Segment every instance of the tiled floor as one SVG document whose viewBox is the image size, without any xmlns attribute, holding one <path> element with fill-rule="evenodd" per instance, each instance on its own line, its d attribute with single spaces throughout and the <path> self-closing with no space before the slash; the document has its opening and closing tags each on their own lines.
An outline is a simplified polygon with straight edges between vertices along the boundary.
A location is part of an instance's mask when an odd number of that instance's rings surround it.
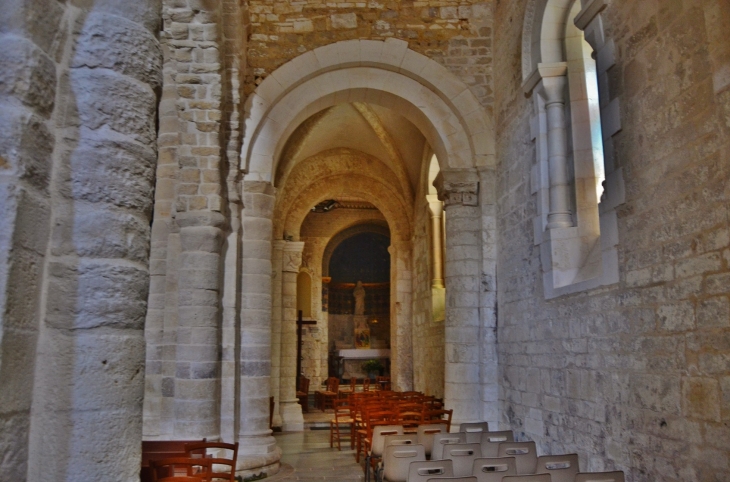
<svg viewBox="0 0 730 482">
<path fill-rule="evenodd" d="M 304 432 L 282 433 L 275 434 L 277 443 L 282 450 L 282 468 L 279 473 L 264 480 L 268 482 L 314 481 L 347 482 L 364 480 L 364 465 L 360 465 L 355 462 L 354 451 L 349 449 L 349 441 L 342 445 L 342 451 L 329 447 L 329 429 L 312 430 L 308 428 Z M 315 413 L 311 415 L 305 413 L 305 422 L 309 426 L 313 425 L 322 426 L 321 421 L 328 421 L 332 414 Z"/>
</svg>

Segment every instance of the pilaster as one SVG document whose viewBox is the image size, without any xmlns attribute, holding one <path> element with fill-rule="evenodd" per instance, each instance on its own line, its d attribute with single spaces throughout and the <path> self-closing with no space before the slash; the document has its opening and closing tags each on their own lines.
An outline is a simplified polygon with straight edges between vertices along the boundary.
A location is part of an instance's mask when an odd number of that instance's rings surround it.
<svg viewBox="0 0 730 482">
<path fill-rule="evenodd" d="M 302 260 L 303 242 L 297 242 L 287 241 L 282 249 L 281 276 L 282 285 L 281 292 L 282 319 L 281 324 L 281 358 L 280 381 L 280 405 L 282 421 L 282 430 L 287 431 L 301 431 L 305 428 L 301 407 L 296 396 L 296 379 L 300 375 L 296 373 L 297 339 L 296 323 L 297 317 L 296 303 L 297 287 L 297 277 Z"/>
</svg>

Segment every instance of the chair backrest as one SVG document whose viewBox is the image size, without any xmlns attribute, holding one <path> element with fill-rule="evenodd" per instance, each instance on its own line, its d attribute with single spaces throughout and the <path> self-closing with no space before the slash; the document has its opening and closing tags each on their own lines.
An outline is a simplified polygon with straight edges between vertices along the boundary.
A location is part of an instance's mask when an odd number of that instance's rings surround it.
<svg viewBox="0 0 730 482">
<path fill-rule="evenodd" d="M 489 431 L 488 422 L 465 422 L 460 425 L 459 431 L 467 433 L 467 443 L 480 443 L 481 439 L 481 433 Z"/>
<path fill-rule="evenodd" d="M 370 379 L 366 377 L 366 378 L 363 379 L 363 390 L 364 392 L 368 392 L 370 389 Z"/>
<path fill-rule="evenodd" d="M 451 423 L 453 412 L 452 408 L 448 410 L 440 409 L 426 409 L 423 413 L 423 417 L 424 423 L 430 423 L 444 421 L 447 425 L 447 431 L 450 431 L 451 427 Z"/>
<path fill-rule="evenodd" d="M 535 442 L 504 442 L 499 444 L 498 453 L 498 457 L 515 457 L 516 461 L 517 475 L 523 475 L 534 474 L 537 466 L 537 458 Z"/>
<path fill-rule="evenodd" d="M 170 457 L 166 458 L 150 461 L 150 465 L 153 477 L 153 481 L 159 481 L 167 478 L 184 475 L 189 476 L 197 475 L 206 480 L 210 472 L 212 458 Z"/>
<path fill-rule="evenodd" d="M 479 443 L 467 443 L 465 444 L 448 444 L 444 446 L 444 450 L 443 459 L 451 459 L 453 463 L 454 475 L 458 477 L 472 475 L 473 461 L 481 457 L 481 447 Z"/>
<path fill-rule="evenodd" d="M 327 391 L 337 393 L 339 389 L 340 380 L 336 377 L 330 377 L 328 381 L 327 390 Z"/>
<path fill-rule="evenodd" d="M 482 457 L 498 457 L 498 447 L 501 442 L 514 442 L 514 436 L 512 431 L 498 431 L 496 432 L 482 432 L 481 437 Z"/>
<path fill-rule="evenodd" d="M 424 446 L 417 444 L 415 445 L 391 445 L 385 448 L 383 456 L 383 476 L 389 482 L 407 482 L 410 463 L 416 461 L 425 461 L 425 455 Z"/>
<path fill-rule="evenodd" d="M 472 470 L 472 474 L 476 476 L 479 482 L 501 482 L 503 476 L 512 476 L 517 475 L 516 466 L 516 462 L 514 457 L 490 458 L 483 457 L 474 460 Z"/>
<path fill-rule="evenodd" d="M 211 463 L 215 466 L 211 470 L 211 475 L 213 479 L 220 480 L 227 480 L 231 482 L 235 482 L 235 472 L 239 443 L 211 442 L 196 442 L 194 443 L 189 443 L 185 445 L 186 454 L 190 455 L 202 449 L 208 454 L 214 457 L 208 460 L 215 460 Z M 225 465 L 226 471 L 220 471 Z"/>
<path fill-rule="evenodd" d="M 206 480 L 203 475 L 193 475 L 189 476 L 174 476 L 159 478 L 158 477 L 157 482 L 205 482 Z"/>
<path fill-rule="evenodd" d="M 477 478 L 473 476 L 464 476 L 460 477 L 445 477 L 431 478 L 426 481 L 428 482 L 478 482 Z"/>
<path fill-rule="evenodd" d="M 623 471 L 610 471 L 612 472 L 590 473 L 580 473 L 576 474 L 575 478 L 575 482 L 625 482 Z"/>
<path fill-rule="evenodd" d="M 410 463 L 407 482 L 425 482 L 429 479 L 435 477 L 453 477 L 453 464 L 451 460 L 429 460 L 425 461 L 414 461 Z"/>
<path fill-rule="evenodd" d="M 579 459 L 577 454 L 565 454 L 561 455 L 541 456 L 537 458 L 537 467 L 535 473 L 538 474 L 549 473 L 552 478 L 552 482 L 574 482 L 575 476 L 579 471 Z"/>
<path fill-rule="evenodd" d="M 310 381 L 307 377 L 301 376 L 299 378 L 299 387 L 298 391 L 305 393 L 309 392 Z"/>
<path fill-rule="evenodd" d="M 375 457 L 379 457 L 383 454 L 383 450 L 385 445 L 385 437 L 389 435 L 403 435 L 403 430 L 402 426 L 394 425 L 377 425 L 372 428 L 371 449 L 371 455 Z"/>
<path fill-rule="evenodd" d="M 397 434 L 395 435 L 388 435 L 384 437 L 384 447 L 391 445 L 414 445 L 418 444 L 417 434 Z"/>
<path fill-rule="evenodd" d="M 432 451 L 434 435 L 438 433 L 448 433 L 447 425 L 443 423 L 437 423 L 435 424 L 425 424 L 419 425 L 418 430 L 417 428 L 418 443 L 424 445 L 427 457 L 430 457 Z"/>
<path fill-rule="evenodd" d="M 451 444 L 466 443 L 466 437 L 465 433 L 436 433 L 433 437 L 433 443 L 431 455 L 431 460 L 438 460 L 443 459 L 444 449 L 444 445 Z"/>
<path fill-rule="evenodd" d="M 531 475 L 506 476 L 502 478 L 502 482 L 551 482 L 551 478 L 550 474 L 540 474 L 536 475 L 534 474 Z"/>
</svg>

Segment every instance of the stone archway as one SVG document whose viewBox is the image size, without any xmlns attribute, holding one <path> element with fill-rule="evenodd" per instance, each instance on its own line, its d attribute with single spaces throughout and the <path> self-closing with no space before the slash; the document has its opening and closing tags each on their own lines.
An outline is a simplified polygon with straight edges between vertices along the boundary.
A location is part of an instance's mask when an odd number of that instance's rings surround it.
<svg viewBox="0 0 730 482">
<path fill-rule="evenodd" d="M 344 102 L 364 102 L 396 109 L 420 130 L 437 156 L 441 167 L 440 195 L 445 201 L 447 213 L 447 257 L 446 284 L 449 296 L 445 327 L 446 363 L 445 398 L 448 405 L 454 408 L 457 422 L 479 418 L 496 422 L 496 363 L 493 336 L 481 332 L 494 326 L 494 291 L 495 262 L 493 249 L 480 250 L 483 227 L 493 232 L 494 150 L 492 122 L 469 89 L 439 64 L 409 49 L 404 41 L 389 39 L 385 42 L 364 40 L 340 42 L 316 49 L 292 60 L 267 77 L 246 102 L 246 133 L 241 154 L 245 183 L 261 191 L 267 186 L 282 187 L 274 175 L 287 139 L 302 122 L 323 109 Z M 310 208 L 302 205 L 285 218 L 283 212 L 264 218 L 275 223 L 273 239 L 281 239 L 285 233 L 295 243 L 297 221 Z M 398 289 L 405 295 L 410 292 L 405 279 Z M 273 261 L 275 274 L 278 254 L 275 248 Z M 484 295 L 482 279 L 490 279 Z M 405 311 L 410 310 L 410 297 L 406 296 L 408 306 L 400 306 Z M 394 269 L 402 269 L 405 264 L 397 262 Z M 496 239 L 492 232 L 486 239 Z"/>
</svg>

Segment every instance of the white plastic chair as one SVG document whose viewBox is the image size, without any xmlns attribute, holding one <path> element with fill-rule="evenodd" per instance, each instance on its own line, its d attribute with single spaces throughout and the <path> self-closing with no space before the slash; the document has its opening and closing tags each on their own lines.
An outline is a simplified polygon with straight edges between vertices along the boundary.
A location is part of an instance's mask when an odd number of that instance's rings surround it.
<svg viewBox="0 0 730 482">
<path fill-rule="evenodd" d="M 460 425 L 459 432 L 463 432 L 467 434 L 466 443 L 480 443 L 481 437 L 481 433 L 489 431 L 488 422 L 465 422 Z"/>
<path fill-rule="evenodd" d="M 418 443 L 424 445 L 427 458 L 430 458 L 433 446 L 434 435 L 438 433 L 447 433 L 447 424 L 442 424 L 427 424 L 419 425 L 417 431 Z"/>
<path fill-rule="evenodd" d="M 537 458 L 535 442 L 504 442 L 499 444 L 498 453 L 498 457 L 515 457 L 516 461 L 517 475 L 524 475 L 535 474 L 537 466 Z"/>
<path fill-rule="evenodd" d="M 433 444 L 431 456 L 431 460 L 439 460 L 443 459 L 443 451 L 445 444 L 466 443 L 466 434 L 462 432 L 463 433 L 438 433 L 433 435 Z"/>
<path fill-rule="evenodd" d="M 428 460 L 424 461 L 414 461 L 410 463 L 407 482 L 427 482 L 429 479 L 437 477 L 453 477 L 453 464 L 451 460 Z"/>
<path fill-rule="evenodd" d="M 465 476 L 461 477 L 457 477 L 431 478 L 426 482 L 447 482 L 445 481 L 452 482 L 478 482 L 477 478 L 473 476 Z"/>
<path fill-rule="evenodd" d="M 425 461 L 425 451 L 423 445 L 418 444 L 414 445 L 390 445 L 386 447 L 383 455 L 382 480 L 390 482 L 407 482 L 410 463 L 416 461 Z"/>
<path fill-rule="evenodd" d="M 590 473 L 580 473 L 576 474 L 575 478 L 575 482 L 625 482 L 624 473 L 621 471 L 610 471 L 612 472 Z"/>
<path fill-rule="evenodd" d="M 501 482 L 504 476 L 512 476 L 517 475 L 516 466 L 516 461 L 514 457 L 504 457 L 486 458 L 482 457 L 474 460 L 472 471 L 472 475 L 476 476 L 479 482 Z"/>
<path fill-rule="evenodd" d="M 481 447 L 479 443 L 468 443 L 466 444 L 448 444 L 444 446 L 444 450 L 443 459 L 451 459 L 453 462 L 454 476 L 460 477 L 472 475 L 473 461 L 481 457 Z"/>
<path fill-rule="evenodd" d="M 536 474 L 542 474 L 546 473 L 550 474 L 552 478 L 552 482 L 574 482 L 576 474 L 579 472 L 579 459 L 577 454 L 564 454 L 562 455 L 542 456 L 538 457 L 537 462 Z"/>
<path fill-rule="evenodd" d="M 378 459 L 382 457 L 383 452 L 385 445 L 385 437 L 389 435 L 403 435 L 403 427 L 396 425 L 378 425 L 373 428 L 371 446 L 371 448 L 365 459 L 365 476 L 366 482 L 370 482 L 370 477 L 371 465 L 373 465 L 372 459 Z"/>
<path fill-rule="evenodd" d="M 480 441 L 481 445 L 482 457 L 498 457 L 498 449 L 499 443 L 506 442 L 514 442 L 514 436 L 512 431 L 498 431 L 496 432 L 482 432 Z"/>
<path fill-rule="evenodd" d="M 502 482 L 552 482 L 550 474 L 532 474 L 534 475 L 529 475 L 507 476 L 503 477 Z"/>
</svg>

